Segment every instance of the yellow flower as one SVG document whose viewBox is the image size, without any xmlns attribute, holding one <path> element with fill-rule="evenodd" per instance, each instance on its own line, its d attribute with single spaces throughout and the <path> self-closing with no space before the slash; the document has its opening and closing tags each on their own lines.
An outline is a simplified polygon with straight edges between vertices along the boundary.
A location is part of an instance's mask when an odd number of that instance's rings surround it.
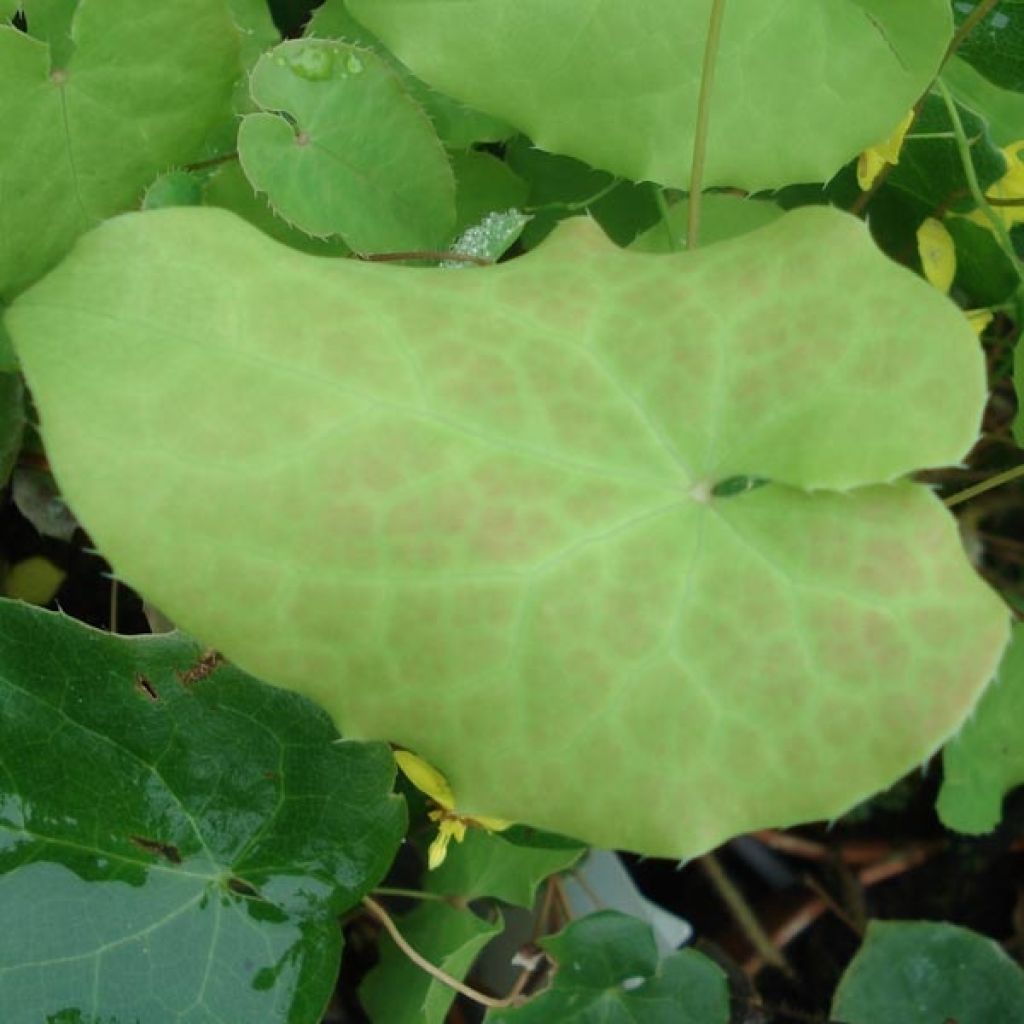
<svg viewBox="0 0 1024 1024">
<path fill-rule="evenodd" d="M 860 156 L 857 169 L 858 183 L 862 191 L 867 191 L 872 186 L 886 164 L 898 164 L 900 152 L 907 132 L 914 118 L 914 111 L 910 110 L 889 137 L 864 151 Z"/>
<path fill-rule="evenodd" d="M 951 235 L 942 222 L 934 218 L 927 218 L 917 230 L 917 245 L 923 270 L 926 278 L 933 286 L 944 293 L 948 293 L 955 277 L 956 269 L 956 257 L 955 246 Z"/>
<path fill-rule="evenodd" d="M 432 870 L 438 867 L 445 859 L 450 842 L 454 838 L 456 842 L 463 842 L 468 827 L 479 827 L 489 831 L 503 831 L 511 826 L 511 822 L 489 816 L 471 816 L 460 814 L 456 811 L 454 794 L 446 778 L 430 764 L 410 751 L 398 749 L 393 752 L 399 767 L 413 785 L 427 796 L 436 804 L 436 808 L 429 812 L 429 817 L 438 824 L 438 834 L 430 845 L 428 856 L 428 867 Z"/>
</svg>

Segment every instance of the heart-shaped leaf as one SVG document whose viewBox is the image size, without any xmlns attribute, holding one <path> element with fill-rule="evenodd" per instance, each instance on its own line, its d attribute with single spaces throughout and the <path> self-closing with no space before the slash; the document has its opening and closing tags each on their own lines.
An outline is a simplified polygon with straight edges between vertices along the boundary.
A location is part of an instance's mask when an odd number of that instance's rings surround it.
<svg viewBox="0 0 1024 1024">
<path fill-rule="evenodd" d="M 845 973 L 835 995 L 830 1016 L 848 1024 L 1015 1024 L 1024 1018 L 1024 972 L 991 938 L 942 922 L 876 922 L 871 922 L 865 942 Z"/>
<path fill-rule="evenodd" d="M 943 824 L 963 832 L 977 834 L 991 831 L 1000 823 L 1003 795 L 1024 781 L 1024 738 L 1021 733 L 1021 724 L 1024 720 L 1024 625 L 1018 624 L 995 679 L 985 693 L 974 715 L 944 751 L 944 779 L 937 806 Z"/>
<path fill-rule="evenodd" d="M 374 53 L 343 42 L 292 39 L 260 58 L 252 75 L 252 96 L 264 111 L 245 116 L 239 131 L 239 154 L 244 172 L 258 192 L 266 192 L 273 207 L 288 221 L 314 236 L 340 235 L 351 248 L 365 252 L 428 249 L 447 244 L 455 223 L 455 183 L 450 163 L 429 120 L 384 61 Z"/>
<path fill-rule="evenodd" d="M 1004 609 L 963 557 L 954 521 L 926 487 L 886 483 L 915 468 L 956 462 L 976 438 L 986 390 L 978 342 L 954 304 L 876 250 L 862 222 L 827 208 L 802 208 L 757 231 L 691 254 L 639 255 L 619 250 L 586 218 L 569 221 L 535 252 L 495 267 L 455 272 L 314 259 L 275 244 L 230 214 L 182 207 L 114 219 L 90 235 L 60 267 L 16 303 L 6 317 L 41 412 L 45 442 L 65 495 L 117 570 L 174 619 L 255 673 L 318 699 L 352 737 L 386 738 L 421 754 L 449 777 L 460 812 L 523 821 L 595 843 L 672 856 L 695 855 L 738 831 L 836 815 L 920 762 L 957 728 L 996 665 L 1008 631 Z M 717 485 L 739 475 L 775 481 L 727 498 Z"/>
<path fill-rule="evenodd" d="M 299 1024 L 320 1019 L 337 976 L 342 941 L 337 916 L 358 901 L 385 873 L 404 832 L 403 802 L 390 794 L 395 764 L 382 744 L 341 743 L 326 716 L 304 699 L 263 685 L 215 659 L 180 634 L 130 639 L 103 635 L 61 616 L 0 600 L 0 995 L 4 1024 L 39 1024 L 42 1020 L 244 1022 Z"/>
<path fill-rule="evenodd" d="M 551 987 L 520 1008 L 491 1011 L 486 1018 L 489 1024 L 545 1024 L 556 1020 L 562 1024 L 602 1024 L 606 1022 L 633 1021 L 644 1024 L 725 1024 L 729 1019 L 729 995 L 725 974 L 711 959 L 694 950 L 678 951 L 660 960 L 651 927 L 636 919 L 616 912 L 604 911 L 577 920 L 558 935 L 541 940 L 540 944 L 558 964 Z"/>
<path fill-rule="evenodd" d="M 379 36 L 416 74 L 438 89 L 515 125 L 545 149 L 574 156 L 619 175 L 688 188 L 710 0 L 649 0 L 645 3 L 597 3 L 592 0 L 501 0 L 347 0 L 353 14 Z M 875 0 L 730 0 L 725 14 L 712 103 L 705 184 L 739 186 L 752 191 L 796 182 L 826 180 L 861 150 L 887 137 L 935 76 L 953 30 L 948 0 L 915 0 L 914 4 Z"/>
<path fill-rule="evenodd" d="M 238 71 L 239 35 L 222 0 L 185 0 L 140 5 L 133 0 L 91 0 L 76 11 L 71 22 L 71 54 L 66 63 L 51 64 L 50 48 L 11 27 L 0 25 L 0 191 L 0 301 L 9 298 L 55 263 L 82 231 L 139 200 L 145 187 L 167 166 L 189 160 L 217 120 L 229 116 L 232 85 Z"/>
</svg>

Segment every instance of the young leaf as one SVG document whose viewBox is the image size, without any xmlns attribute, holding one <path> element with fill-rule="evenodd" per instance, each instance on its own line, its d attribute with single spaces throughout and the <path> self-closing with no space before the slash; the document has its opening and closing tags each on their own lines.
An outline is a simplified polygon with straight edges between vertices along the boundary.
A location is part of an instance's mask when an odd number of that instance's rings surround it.
<svg viewBox="0 0 1024 1024">
<path fill-rule="evenodd" d="M 694 950 L 684 950 L 659 959 L 651 927 L 632 917 L 613 912 L 599 912 L 577 920 L 558 935 L 541 940 L 540 945 L 555 959 L 557 967 L 551 987 L 520 1008 L 492 1011 L 486 1017 L 487 1024 L 599 1024 L 608 1021 L 636 1021 L 645 1024 L 729 1024 L 729 998 L 726 977 L 711 960 Z"/>
<path fill-rule="evenodd" d="M 198 173 L 178 170 L 160 175 L 147 189 L 142 202 L 142 208 L 148 210 L 177 206 L 190 206 L 201 205 L 203 190 L 202 179 Z"/>
<path fill-rule="evenodd" d="M 455 234 L 459 234 L 482 220 L 490 213 L 500 213 L 524 206 L 528 193 L 528 185 L 507 164 L 488 153 L 470 150 L 451 154 L 451 162 L 457 185 L 456 198 L 456 221 Z"/>
<path fill-rule="evenodd" d="M 318 1020 L 336 980 L 341 940 L 336 916 L 357 902 L 385 873 L 404 832 L 403 802 L 389 794 L 395 769 L 389 751 L 379 744 L 340 743 L 327 717 L 298 696 L 264 686 L 231 666 L 219 665 L 181 634 L 131 639 L 103 635 L 63 617 L 3 600 L 0 604 L 0 746 L 4 753 L 0 779 L 0 978 L 5 1024 L 33 1024 L 73 1008 L 101 1019 L 292 1022 Z"/>
<path fill-rule="evenodd" d="M 586 848 L 568 843 L 559 845 L 537 846 L 511 841 L 506 835 L 470 829 L 463 842 L 451 848 L 443 864 L 425 877 L 425 886 L 431 891 L 467 901 L 487 897 L 528 908 L 532 907 L 538 886 L 544 879 L 571 866 L 584 854 Z"/>
<path fill-rule="evenodd" d="M 232 84 L 238 70 L 238 34 L 222 0 L 184 0 L 140 5 L 132 0 L 92 0 L 77 10 L 70 26 L 74 49 L 66 63 L 53 63 L 46 45 L 10 27 L 0 25 L 0 135 L 6 142 L 0 149 L 0 301 L 8 299 L 54 264 L 83 230 L 138 201 L 144 188 L 168 166 L 187 162 L 214 124 L 229 113 Z"/>
<path fill-rule="evenodd" d="M 595 4 L 590 0 L 478 0 L 470 4 L 431 0 L 348 0 L 348 9 L 382 39 L 416 74 L 446 93 L 514 124 L 544 150 L 567 154 L 624 177 L 688 188 L 709 6 L 708 0 L 653 0 L 644 4 Z M 916 0 L 912 5 L 870 0 L 823 4 L 817 0 L 729 0 L 716 71 L 705 183 L 757 190 L 802 181 L 825 181 L 864 148 L 887 136 L 935 76 L 953 31 L 948 0 Z"/>
<path fill-rule="evenodd" d="M 443 1024 L 456 994 L 450 988 L 432 978 L 416 965 L 386 937 L 382 942 L 380 963 L 369 973 L 359 991 L 360 999 L 372 1020 L 394 1024 Z M 396 922 L 403 936 L 417 952 L 452 976 L 462 980 L 486 944 L 502 930 L 501 918 L 492 923 L 484 920 L 468 909 L 458 909 L 445 903 L 426 902 Z"/>
<path fill-rule="evenodd" d="M 379 252 L 438 248 L 449 242 L 455 221 L 455 184 L 450 164 L 429 120 L 381 59 L 371 52 L 340 41 L 296 40 L 286 42 L 261 58 L 252 75 L 252 96 L 263 111 L 245 116 L 239 131 L 239 155 L 245 174 L 258 192 L 265 192 L 277 213 L 314 237 L 339 236 L 356 251 Z"/>
<path fill-rule="evenodd" d="M 695 252 L 653 256 L 620 251 L 586 218 L 571 220 L 531 254 L 496 266 L 457 272 L 314 259 L 272 243 L 240 220 L 212 210 L 181 208 L 115 218 L 90 235 L 55 272 L 12 306 L 6 319 L 41 412 L 45 443 L 64 494 L 118 572 L 179 623 L 255 673 L 318 699 L 351 736 L 386 738 L 423 756 L 450 780 L 459 813 L 521 821 L 597 844 L 671 856 L 691 856 L 751 828 L 834 816 L 920 763 L 958 727 L 997 664 L 1007 633 L 1006 611 L 964 558 L 953 519 L 926 487 L 888 483 L 917 468 L 957 462 L 974 442 L 986 394 L 982 352 L 961 311 L 929 285 L 879 254 L 861 221 L 825 207 L 793 211 L 761 230 Z M 715 485 L 741 475 L 776 482 L 731 498 L 714 496 Z"/>
<path fill-rule="evenodd" d="M 218 168 L 206 181 L 203 191 L 203 204 L 228 210 L 247 221 L 270 237 L 290 247 L 318 256 L 335 256 L 348 255 L 350 250 L 340 238 L 315 238 L 289 224 L 274 212 L 265 197 L 256 193 L 237 162 L 230 162 Z"/>
<path fill-rule="evenodd" d="M 381 43 L 377 37 L 352 17 L 345 5 L 345 0 L 326 0 L 312 15 L 304 34 L 308 37 L 323 39 L 340 39 L 374 51 L 383 59 L 400 78 L 405 88 L 427 113 L 444 144 L 453 149 L 465 149 L 479 142 L 499 142 L 514 134 L 514 129 L 507 123 L 472 109 L 433 89 L 419 79 Z"/>
<path fill-rule="evenodd" d="M 1024 719 L 1024 626 L 1017 625 L 996 677 L 986 691 L 974 715 L 943 751 L 944 780 L 938 801 L 938 812 L 944 824 L 959 831 L 974 834 L 989 832 L 999 824 L 1003 795 L 1024 781 L 1024 738 L 1021 734 L 1021 724 Z"/>
<path fill-rule="evenodd" d="M 843 976 L 833 1002 L 830 1017 L 848 1024 L 940 1024 L 953 1020 L 958 1024 L 1016 1024 L 1024 1018 L 1024 973 L 994 941 L 963 928 L 936 922 L 888 922 L 872 921 L 865 942 Z"/>
</svg>

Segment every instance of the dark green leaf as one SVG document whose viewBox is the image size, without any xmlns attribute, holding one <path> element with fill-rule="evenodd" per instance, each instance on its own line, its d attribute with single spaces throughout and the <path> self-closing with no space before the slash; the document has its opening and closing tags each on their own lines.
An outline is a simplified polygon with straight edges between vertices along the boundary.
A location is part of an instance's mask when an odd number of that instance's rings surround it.
<svg viewBox="0 0 1024 1024">
<path fill-rule="evenodd" d="M 373 1021 L 383 1024 L 442 1024 L 456 995 L 450 988 L 432 978 L 410 960 L 388 937 L 382 941 L 380 962 L 370 973 L 360 990 L 360 999 Z M 452 976 L 462 980 L 485 945 L 503 929 L 500 917 L 493 923 L 484 920 L 468 909 L 458 909 L 441 901 L 422 904 L 396 922 L 403 936 L 417 952 Z"/>
<path fill-rule="evenodd" d="M 180 634 L 130 639 L 99 634 L 64 617 L 0 601 L 0 978 L 5 1024 L 38 1024 L 50 1015 L 77 1010 L 88 1020 L 223 1022 L 318 1022 L 336 977 L 341 941 L 337 918 L 384 874 L 404 831 L 403 803 L 390 794 L 394 767 L 386 746 L 340 741 L 326 716 L 297 696 L 264 685 L 217 660 Z"/>
<path fill-rule="evenodd" d="M 943 222 L 955 242 L 957 261 L 955 287 L 964 294 L 968 308 L 994 305 L 1006 301 L 1020 282 L 1017 273 L 1000 246 L 994 234 L 988 227 L 962 217 L 950 217 Z"/>
<path fill-rule="evenodd" d="M 490 1012 L 487 1017 L 488 1024 L 552 1024 L 608 1024 L 633 1021 L 645 1024 L 727 1024 L 729 1017 L 729 997 L 725 974 L 710 960 L 694 950 L 678 951 L 659 961 L 653 933 L 647 924 L 626 915 L 608 911 L 589 915 L 569 925 L 563 932 L 540 943 L 558 964 L 551 987 L 520 1008 Z"/>
<path fill-rule="evenodd" d="M 451 154 L 451 162 L 456 181 L 456 234 L 460 234 L 468 228 L 478 223 L 490 213 L 522 207 L 526 202 L 529 189 L 525 181 L 512 171 L 507 164 L 489 153 L 468 150 Z"/>
<path fill-rule="evenodd" d="M 6 484 L 20 449 L 25 420 L 22 381 L 18 375 L 4 372 L 0 374 L 0 487 Z"/>
<path fill-rule="evenodd" d="M 974 66 L 990 81 L 1005 88 L 1024 92 L 1024 0 L 1000 0 L 995 9 L 979 22 L 962 43 L 958 52 L 961 57 Z M 953 10 L 958 27 L 981 6 L 983 0 L 953 0 Z"/>
<path fill-rule="evenodd" d="M 462 844 L 451 847 L 444 863 L 426 876 L 425 884 L 428 890 L 465 900 L 489 897 L 528 908 L 532 906 L 538 885 L 548 876 L 568 868 L 585 852 L 585 848 L 577 844 L 560 847 L 533 847 L 509 842 L 501 835 L 471 828 Z"/>
<path fill-rule="evenodd" d="M 907 136 L 900 154 L 899 162 L 889 175 L 888 184 L 911 194 L 934 209 L 940 207 L 969 207 L 973 205 L 948 110 L 942 98 L 930 93 L 915 125 Z M 984 120 L 968 108 L 958 107 L 963 127 L 970 143 L 972 160 L 982 190 L 1003 176 L 1007 162 L 989 134 Z"/>
<path fill-rule="evenodd" d="M 202 180 L 197 174 L 186 171 L 172 171 L 158 177 L 147 190 L 143 199 L 142 208 L 149 210 L 173 206 L 191 206 L 200 205 L 202 200 Z"/>
<path fill-rule="evenodd" d="M 1024 973 L 993 941 L 968 930 L 943 923 L 925 922 L 873 922 L 869 927 L 865 942 L 845 973 L 833 1001 L 830 1017 L 845 1024 L 986 1024 L 1017 1024 L 1024 1019 Z"/>
</svg>

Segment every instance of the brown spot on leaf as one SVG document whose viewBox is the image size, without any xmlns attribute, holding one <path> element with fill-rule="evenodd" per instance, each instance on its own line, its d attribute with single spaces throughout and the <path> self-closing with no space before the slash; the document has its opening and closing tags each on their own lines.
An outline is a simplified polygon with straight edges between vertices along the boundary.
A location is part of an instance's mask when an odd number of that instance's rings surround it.
<svg viewBox="0 0 1024 1024">
<path fill-rule="evenodd" d="M 183 672 L 179 672 L 178 675 L 183 685 L 190 686 L 208 677 L 224 662 L 223 656 L 218 652 L 212 649 L 204 652 L 195 665 Z"/>
<path fill-rule="evenodd" d="M 151 854 L 162 857 L 171 863 L 177 865 L 182 863 L 182 857 L 176 846 L 145 837 L 130 835 L 129 840 L 140 849 Z"/>
<path fill-rule="evenodd" d="M 140 673 L 135 675 L 134 686 L 137 692 L 151 702 L 160 702 L 160 696 L 147 676 Z"/>
</svg>

